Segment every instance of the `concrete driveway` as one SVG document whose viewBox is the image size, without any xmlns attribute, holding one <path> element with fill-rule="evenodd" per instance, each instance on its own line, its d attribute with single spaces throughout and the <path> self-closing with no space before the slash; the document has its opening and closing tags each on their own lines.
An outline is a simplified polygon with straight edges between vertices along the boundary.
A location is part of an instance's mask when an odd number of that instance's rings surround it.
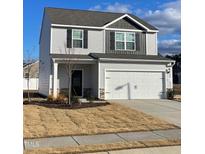
<svg viewBox="0 0 205 154">
<path fill-rule="evenodd" d="M 133 109 L 135 109 L 151 115 L 159 118 L 176 125 L 180 127 L 181 127 L 181 103 L 179 102 L 163 99 L 158 100 L 148 99 L 147 100 L 143 99 L 144 100 L 109 100 L 109 102 L 112 102 L 119 103 Z"/>
<path fill-rule="evenodd" d="M 131 149 L 123 150 L 118 150 L 106 152 L 100 152 L 94 154 L 128 154 L 128 153 L 131 154 L 180 154 L 181 152 L 181 146 L 168 146 L 164 147 L 160 147 L 146 148 Z M 92 154 L 94 153 L 85 153 L 88 154 Z"/>
</svg>

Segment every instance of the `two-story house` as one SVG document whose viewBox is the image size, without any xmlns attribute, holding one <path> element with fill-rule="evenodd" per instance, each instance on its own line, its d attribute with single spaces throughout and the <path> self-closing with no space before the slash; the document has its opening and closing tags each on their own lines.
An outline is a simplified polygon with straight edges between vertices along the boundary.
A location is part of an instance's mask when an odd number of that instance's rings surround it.
<svg viewBox="0 0 205 154">
<path fill-rule="evenodd" d="M 74 65 L 72 76 L 72 93 L 76 96 L 86 97 L 89 95 L 102 99 L 155 99 L 166 98 L 166 90 L 173 87 L 172 76 L 172 68 L 174 61 L 158 55 L 157 42 L 157 37 L 158 29 L 139 18 L 131 14 L 80 10 L 53 8 L 45 8 L 43 18 L 40 37 L 40 48 L 39 93 L 46 95 L 52 94 L 55 98 L 63 90 L 68 89 L 68 77 L 66 70 L 68 61 Z"/>
</svg>

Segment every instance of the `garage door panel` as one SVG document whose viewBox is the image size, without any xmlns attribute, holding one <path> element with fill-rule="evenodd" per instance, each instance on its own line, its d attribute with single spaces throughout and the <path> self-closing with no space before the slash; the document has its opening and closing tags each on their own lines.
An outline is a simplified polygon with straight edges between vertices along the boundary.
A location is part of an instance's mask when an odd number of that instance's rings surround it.
<svg viewBox="0 0 205 154">
<path fill-rule="evenodd" d="M 109 99 L 151 99 L 156 98 L 154 99 L 162 98 L 164 87 L 163 77 L 163 73 L 161 72 L 136 72 L 114 71 L 110 71 L 106 73 L 106 98 Z"/>
</svg>

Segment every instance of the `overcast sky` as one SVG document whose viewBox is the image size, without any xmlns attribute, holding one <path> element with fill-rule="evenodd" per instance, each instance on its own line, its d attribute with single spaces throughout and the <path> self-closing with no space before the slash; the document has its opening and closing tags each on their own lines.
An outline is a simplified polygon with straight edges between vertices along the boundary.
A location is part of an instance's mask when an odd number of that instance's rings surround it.
<svg viewBox="0 0 205 154">
<path fill-rule="evenodd" d="M 81 9 L 94 10 L 115 12 L 130 13 L 134 14 L 155 26 L 159 29 L 158 38 L 158 49 L 161 54 L 170 53 L 177 53 L 181 52 L 181 9 L 180 0 L 119 0 L 75 0 L 24 0 L 24 43 L 23 47 L 24 51 L 24 57 L 26 50 L 32 50 L 33 54 L 31 55 L 35 58 L 38 58 L 39 50 L 39 43 L 38 45 L 39 38 L 42 19 L 43 11 L 44 7 L 57 7 L 64 8 Z"/>
</svg>

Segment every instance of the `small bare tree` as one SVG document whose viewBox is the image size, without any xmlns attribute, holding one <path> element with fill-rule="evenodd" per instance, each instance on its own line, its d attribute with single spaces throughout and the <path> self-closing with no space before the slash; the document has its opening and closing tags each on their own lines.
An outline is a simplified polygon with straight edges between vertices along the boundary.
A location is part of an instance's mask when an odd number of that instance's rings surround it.
<svg viewBox="0 0 205 154">
<path fill-rule="evenodd" d="M 26 69 L 25 73 L 25 77 L 27 80 L 27 94 L 28 102 L 31 102 L 30 92 L 30 88 L 29 84 L 30 86 L 30 81 L 31 69 L 31 65 L 33 61 L 32 57 L 32 53 L 34 52 L 35 48 L 36 47 L 33 47 L 33 51 L 29 50 L 26 50 L 25 60 L 27 64 L 25 69 Z"/>
<path fill-rule="evenodd" d="M 68 55 L 68 57 L 65 58 L 65 63 L 66 71 L 68 78 L 68 94 L 67 92 L 68 97 L 68 101 L 67 103 L 72 106 L 71 98 L 72 92 L 71 86 L 72 78 L 73 69 L 75 68 L 75 63 L 74 65 L 73 60 L 71 56 L 69 56 L 70 55 L 74 54 L 74 49 L 70 48 L 67 48 L 66 43 L 64 43 L 64 52 L 67 56 Z"/>
</svg>

